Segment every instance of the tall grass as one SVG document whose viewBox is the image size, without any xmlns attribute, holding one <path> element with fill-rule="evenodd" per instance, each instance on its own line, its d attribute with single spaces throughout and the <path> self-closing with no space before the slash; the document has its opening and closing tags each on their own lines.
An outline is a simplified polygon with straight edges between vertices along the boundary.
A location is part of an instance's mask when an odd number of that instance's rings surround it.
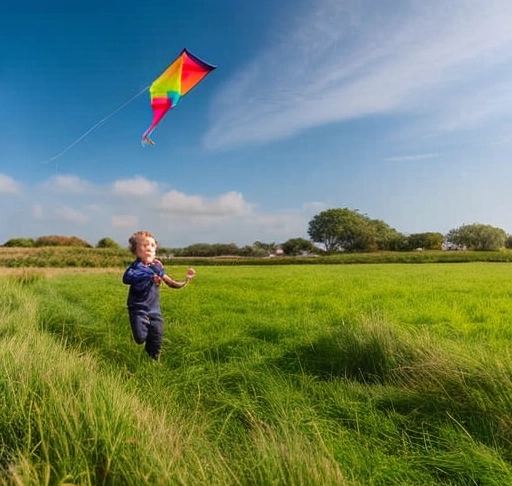
<svg viewBox="0 0 512 486">
<path fill-rule="evenodd" d="M 127 291 L 116 274 L 73 274 L 47 278 L 26 272 L 13 279 L 0 279 L 0 367 L 0 438 L 0 484 L 211 485 L 497 485 L 512 484 L 512 363 L 508 349 L 512 288 L 511 269 L 505 264 L 412 265 L 201 268 L 189 288 L 178 291 L 162 288 L 162 305 L 167 322 L 162 362 L 152 363 L 131 340 L 124 303 Z"/>
<path fill-rule="evenodd" d="M 150 401 L 139 399 L 129 385 L 119 380 L 119 375 L 104 367 L 99 368 L 92 355 L 64 346 L 51 335 L 38 330 L 37 301 L 22 291 L 22 286 L 0 280 L 1 322 L 2 345 L 0 349 L 0 361 L 2 368 L 0 383 L 2 405 L 0 419 L 1 442 L 0 461 L 3 471 L 0 477 L 0 484 L 32 485 L 75 484 L 93 485 L 106 484 L 206 484 L 203 470 L 211 460 L 211 468 L 223 479 L 227 473 L 217 464 L 215 449 L 207 448 L 197 431 L 201 424 L 201 419 L 189 425 L 178 415 L 171 418 L 164 412 L 152 409 Z M 201 449 L 209 449 L 205 464 L 199 456 Z"/>
</svg>

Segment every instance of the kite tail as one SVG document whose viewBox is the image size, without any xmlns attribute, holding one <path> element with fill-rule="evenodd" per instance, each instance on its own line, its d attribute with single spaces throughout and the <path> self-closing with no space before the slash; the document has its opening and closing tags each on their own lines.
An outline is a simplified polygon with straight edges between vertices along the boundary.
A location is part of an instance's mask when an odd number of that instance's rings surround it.
<svg viewBox="0 0 512 486">
<path fill-rule="evenodd" d="M 141 143 L 143 147 L 145 147 L 149 145 L 152 146 L 156 143 L 152 141 L 149 137 L 149 136 L 153 131 L 155 127 L 155 126 L 154 122 L 146 131 L 142 136 Z"/>
<path fill-rule="evenodd" d="M 148 136 L 143 136 L 141 142 L 142 146 L 145 147 L 149 145 L 151 146 L 155 145 L 155 142 L 151 140 Z"/>
</svg>

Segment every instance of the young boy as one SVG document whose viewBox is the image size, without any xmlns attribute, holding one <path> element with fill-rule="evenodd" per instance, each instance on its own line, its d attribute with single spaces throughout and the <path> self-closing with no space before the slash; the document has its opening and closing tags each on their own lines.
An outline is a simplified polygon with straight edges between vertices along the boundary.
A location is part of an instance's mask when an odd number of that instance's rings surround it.
<svg viewBox="0 0 512 486">
<path fill-rule="evenodd" d="M 163 336 L 163 319 L 160 308 L 159 287 L 162 281 L 169 287 L 178 289 L 183 287 L 195 276 L 195 272 L 192 268 L 188 269 L 186 279 L 181 282 L 176 281 L 166 274 L 162 263 L 156 259 L 157 241 L 148 231 L 140 231 L 133 234 L 129 239 L 130 250 L 136 256 L 136 260 L 127 268 L 123 276 L 123 283 L 130 286 L 127 301 L 128 311 L 133 337 L 137 344 L 145 343 L 145 350 L 152 359 L 159 360 Z"/>
</svg>

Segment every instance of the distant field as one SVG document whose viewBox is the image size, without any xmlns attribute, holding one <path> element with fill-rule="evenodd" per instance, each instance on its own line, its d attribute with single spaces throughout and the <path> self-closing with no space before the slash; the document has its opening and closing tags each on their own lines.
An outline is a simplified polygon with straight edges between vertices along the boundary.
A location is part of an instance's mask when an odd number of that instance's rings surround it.
<svg viewBox="0 0 512 486">
<path fill-rule="evenodd" d="M 296 256 L 282 256 L 273 258 L 263 257 L 237 257 L 231 256 L 209 257 L 182 257 L 176 258 L 165 255 L 158 255 L 166 264 L 171 263 L 187 265 L 217 266 L 226 265 L 232 266 L 239 265 L 299 265 L 350 264 L 411 263 L 512 262 L 512 250 L 502 250 L 489 252 L 479 251 L 423 251 L 401 252 L 347 253 L 328 255 Z M 55 247 L 21 248 L 0 247 L 0 268 L 43 268 L 47 267 L 62 268 L 104 268 L 123 267 L 129 264 L 133 257 L 127 249 L 106 249 L 75 247 Z"/>
<path fill-rule="evenodd" d="M 0 484 L 98 484 L 242 486 L 481 485 L 501 486 L 512 483 L 512 324 L 512 265 L 505 263 L 428 263 L 419 266 L 410 264 L 233 266 L 197 266 L 197 277 L 185 290 L 161 290 L 166 332 L 161 363 L 151 363 L 132 341 L 125 308 L 127 289 L 121 282 L 122 269 L 10 269 L 0 281 L 0 352 L 2 407 L 0 426 L 3 448 L 0 457 Z M 178 280 L 185 276 L 186 265 L 166 267 Z M 15 482 L 13 470 L 23 481 Z"/>
</svg>

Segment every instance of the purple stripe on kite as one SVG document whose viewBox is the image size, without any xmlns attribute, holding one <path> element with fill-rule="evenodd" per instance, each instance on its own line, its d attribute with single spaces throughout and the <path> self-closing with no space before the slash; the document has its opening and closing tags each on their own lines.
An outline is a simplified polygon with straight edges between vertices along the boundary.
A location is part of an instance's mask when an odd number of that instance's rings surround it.
<svg viewBox="0 0 512 486">
<path fill-rule="evenodd" d="M 216 66 L 210 64 L 191 53 L 185 48 L 186 49 L 183 49 L 182 53 L 186 53 L 186 55 L 202 66 L 205 70 L 212 71 L 216 69 Z"/>
</svg>

